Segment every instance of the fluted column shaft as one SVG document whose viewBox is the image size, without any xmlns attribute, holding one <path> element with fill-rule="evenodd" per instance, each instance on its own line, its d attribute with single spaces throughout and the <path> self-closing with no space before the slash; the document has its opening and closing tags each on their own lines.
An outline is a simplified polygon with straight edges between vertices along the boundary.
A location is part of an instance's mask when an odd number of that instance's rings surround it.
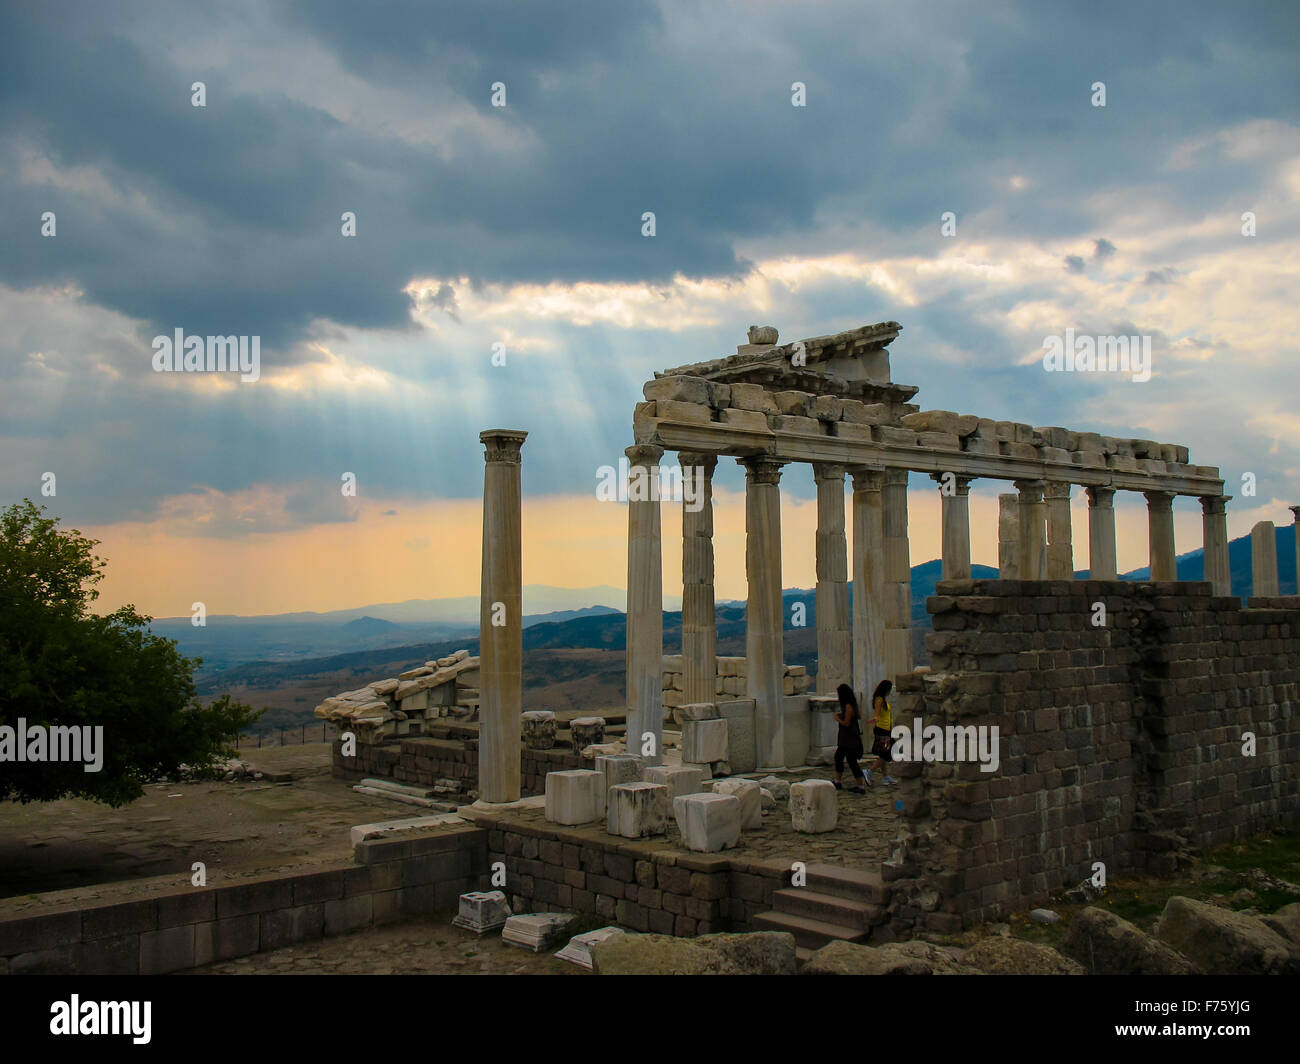
<svg viewBox="0 0 1300 1064">
<path fill-rule="evenodd" d="M 1074 580 L 1071 509 L 1071 483 L 1064 481 L 1048 481 L 1045 492 L 1047 543 L 1046 574 L 1048 579 L 1061 580 Z"/>
<path fill-rule="evenodd" d="M 1046 578 L 1044 481 L 1015 481 L 1019 494 L 1020 572 L 1019 578 L 1023 580 L 1041 580 Z"/>
<path fill-rule="evenodd" d="M 882 490 L 882 522 L 884 545 L 885 613 L 885 647 L 886 677 L 897 683 L 898 677 L 912 671 L 913 657 L 911 641 L 911 585 L 907 489 L 909 472 L 904 469 L 886 469 Z"/>
<path fill-rule="evenodd" d="M 886 675 L 884 644 L 885 620 L 884 547 L 882 505 L 883 471 L 854 469 L 853 474 L 853 687 L 861 706 L 867 706 L 871 691 Z"/>
<path fill-rule="evenodd" d="M 1270 521 L 1262 521 L 1255 524 L 1251 534 L 1252 568 L 1252 597 L 1277 597 L 1279 593 L 1278 567 L 1276 545 L 1276 531 L 1274 523 Z"/>
<path fill-rule="evenodd" d="M 689 478 L 695 485 L 694 501 L 683 506 L 683 585 L 682 636 L 684 698 L 687 703 L 713 702 L 716 697 L 716 624 L 715 611 L 712 478 L 718 459 L 713 454 L 684 452 L 679 455 L 684 482 Z"/>
<path fill-rule="evenodd" d="M 1107 487 L 1087 487 L 1086 491 L 1089 503 L 1089 520 L 1090 580 L 1118 580 L 1115 517 L 1113 503 L 1115 489 Z"/>
<path fill-rule="evenodd" d="M 946 580 L 965 580 L 971 577 L 969 502 L 970 477 L 955 477 L 950 474 L 933 474 L 932 478 L 939 484 L 941 499 L 941 535 L 942 577 Z"/>
<path fill-rule="evenodd" d="M 783 707 L 783 635 L 780 494 L 779 483 L 782 463 L 764 457 L 741 460 L 746 470 L 746 565 L 748 588 L 746 623 L 747 693 L 755 702 L 755 737 L 759 771 L 785 767 Z"/>
<path fill-rule="evenodd" d="M 518 802 L 521 794 L 522 585 L 521 548 L 521 447 L 528 433 L 514 430 L 488 430 L 479 435 L 485 447 L 485 469 L 482 538 L 480 628 L 479 796 L 484 803 Z"/>
<path fill-rule="evenodd" d="M 851 640 L 849 606 L 847 548 L 844 499 L 844 466 L 830 464 L 814 464 L 817 491 L 818 521 L 816 541 L 816 611 L 818 660 L 817 689 L 819 693 L 834 694 L 838 685 L 851 680 Z"/>
<path fill-rule="evenodd" d="M 664 449 L 651 445 L 636 445 L 625 450 L 629 463 L 628 557 L 626 634 L 627 753 L 639 755 L 646 746 L 647 735 L 653 738 L 653 752 L 647 755 L 648 763 L 659 764 L 662 756 L 662 659 L 663 655 L 661 506 L 658 487 L 659 473 L 658 464 Z"/>
<path fill-rule="evenodd" d="M 1293 524 L 1294 546 L 1296 561 L 1297 594 L 1300 594 L 1300 505 L 1289 507 L 1293 514 Z"/>
<path fill-rule="evenodd" d="M 1176 554 L 1172 508 L 1173 493 L 1165 491 L 1144 491 L 1148 504 L 1150 577 L 1154 581 L 1177 581 Z"/>
<path fill-rule="evenodd" d="M 1020 498 L 1017 493 L 1000 493 L 999 498 L 998 543 L 999 578 L 1009 580 L 1019 579 L 1021 557 L 1020 514 L 1019 510 Z"/>
<path fill-rule="evenodd" d="M 1212 593 L 1217 596 L 1231 596 L 1231 584 L 1226 507 L 1229 496 L 1202 496 L 1200 500 L 1203 512 L 1203 539 L 1204 579 L 1212 584 Z"/>
</svg>

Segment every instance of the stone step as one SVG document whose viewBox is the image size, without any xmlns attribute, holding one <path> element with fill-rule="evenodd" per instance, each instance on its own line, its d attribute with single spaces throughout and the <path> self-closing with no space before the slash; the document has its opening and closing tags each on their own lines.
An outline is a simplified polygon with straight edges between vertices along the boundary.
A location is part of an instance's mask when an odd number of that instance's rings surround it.
<svg viewBox="0 0 1300 1064">
<path fill-rule="evenodd" d="M 434 793 L 432 788 L 419 785 L 409 784 L 387 778 L 363 778 L 358 785 L 414 797 L 427 798 L 432 797 Z"/>
<path fill-rule="evenodd" d="M 459 806 L 454 803 L 400 793 L 390 789 L 358 785 L 354 785 L 353 789 L 356 793 L 384 798 L 441 812 L 456 812 Z"/>
<path fill-rule="evenodd" d="M 833 941 L 844 941 L 856 943 L 866 943 L 869 933 L 864 930 L 840 926 L 804 916 L 772 911 L 758 914 L 752 920 L 753 929 L 788 932 L 794 935 L 796 946 L 803 946 L 810 949 L 817 949 Z"/>
<path fill-rule="evenodd" d="M 809 864 L 806 868 L 806 886 L 820 893 L 867 903 L 876 906 L 884 905 L 888 901 L 889 893 L 879 871 L 822 864 Z"/>
<path fill-rule="evenodd" d="M 773 897 L 774 911 L 807 917 L 835 925 L 863 930 L 868 929 L 881 912 L 880 907 L 853 899 L 823 893 L 806 888 L 785 888 L 775 892 Z"/>
</svg>

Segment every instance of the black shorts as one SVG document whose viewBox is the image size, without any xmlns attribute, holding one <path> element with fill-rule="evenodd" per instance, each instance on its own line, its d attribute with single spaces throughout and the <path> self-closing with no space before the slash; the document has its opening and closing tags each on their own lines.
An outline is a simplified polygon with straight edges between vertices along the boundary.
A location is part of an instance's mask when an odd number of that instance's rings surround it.
<svg viewBox="0 0 1300 1064">
<path fill-rule="evenodd" d="M 890 760 L 890 753 L 892 745 L 892 738 L 889 731 L 878 728 L 873 728 L 874 736 L 872 748 L 872 753 L 878 757 L 888 760 Z"/>
</svg>

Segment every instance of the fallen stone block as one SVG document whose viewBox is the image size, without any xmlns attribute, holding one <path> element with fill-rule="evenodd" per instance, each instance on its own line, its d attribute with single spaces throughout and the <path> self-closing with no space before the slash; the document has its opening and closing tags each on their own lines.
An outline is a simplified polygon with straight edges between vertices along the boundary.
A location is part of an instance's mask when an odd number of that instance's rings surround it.
<svg viewBox="0 0 1300 1064">
<path fill-rule="evenodd" d="M 639 838 L 665 834 L 670 807 L 666 787 L 661 784 L 642 782 L 630 782 L 613 785 L 607 793 L 606 822 L 608 834 L 628 838 Z"/>
<path fill-rule="evenodd" d="M 1258 918 L 1224 909 L 1186 897 L 1176 896 L 1169 899 L 1155 929 L 1156 937 L 1211 975 L 1295 974 L 1300 972 L 1300 951 L 1294 950 L 1290 942 Z"/>
<path fill-rule="evenodd" d="M 733 795 L 720 794 L 716 793 L 684 795 L 673 799 L 673 811 L 684 844 L 691 851 L 709 853 L 735 847 L 739 842 L 741 831 L 741 802 Z"/>
<path fill-rule="evenodd" d="M 537 953 L 550 948 L 563 937 L 567 928 L 574 918 L 573 914 L 557 913 L 540 913 L 511 916 L 502 927 L 502 941 Z"/>
<path fill-rule="evenodd" d="M 712 786 L 712 793 L 733 796 L 740 802 L 740 824 L 742 831 L 761 827 L 762 819 L 762 799 L 760 786 L 752 780 L 736 779 L 717 780 Z"/>
<path fill-rule="evenodd" d="M 807 833 L 820 833 L 833 830 L 837 824 L 838 806 L 835 788 L 829 780 L 807 780 L 796 783 L 790 787 L 790 811 L 794 830 Z"/>
<path fill-rule="evenodd" d="M 606 792 L 604 772 L 589 770 L 567 770 L 547 773 L 545 781 L 545 817 L 547 821 L 567 826 L 575 826 L 595 822 L 604 815 Z"/>
<path fill-rule="evenodd" d="M 1197 974 L 1197 967 L 1186 958 L 1164 943 L 1147 935 L 1134 925 L 1112 913 L 1089 905 L 1071 919 L 1060 948 L 1063 953 L 1080 963 L 1091 974 L 1158 975 Z"/>
<path fill-rule="evenodd" d="M 485 892 L 470 892 L 460 895 L 458 914 L 452 921 L 453 925 L 467 929 L 481 935 L 502 927 L 512 915 L 505 894 L 499 890 Z"/>
<path fill-rule="evenodd" d="M 643 771 L 643 781 L 663 784 L 667 789 L 669 801 L 683 795 L 699 793 L 702 789 L 703 775 L 699 768 L 687 767 L 672 767 L 661 765 L 657 766 L 646 766 Z"/>
<path fill-rule="evenodd" d="M 683 762 L 702 763 L 712 763 L 727 759 L 727 721 L 723 719 L 691 720 L 686 719 L 682 726 L 682 758 Z"/>
</svg>

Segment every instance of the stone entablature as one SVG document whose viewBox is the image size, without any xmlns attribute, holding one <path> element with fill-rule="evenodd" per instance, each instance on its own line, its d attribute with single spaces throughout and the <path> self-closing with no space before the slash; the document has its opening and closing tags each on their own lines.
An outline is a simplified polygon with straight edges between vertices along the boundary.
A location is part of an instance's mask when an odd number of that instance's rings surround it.
<svg viewBox="0 0 1300 1064">
<path fill-rule="evenodd" d="M 476 718 L 480 702 L 480 659 L 463 649 L 402 673 L 398 677 L 379 680 L 353 691 L 344 692 L 326 699 L 314 709 L 314 715 L 335 725 L 340 731 L 351 730 L 363 745 L 423 734 L 425 722 L 444 717 L 471 720 Z"/>
</svg>

